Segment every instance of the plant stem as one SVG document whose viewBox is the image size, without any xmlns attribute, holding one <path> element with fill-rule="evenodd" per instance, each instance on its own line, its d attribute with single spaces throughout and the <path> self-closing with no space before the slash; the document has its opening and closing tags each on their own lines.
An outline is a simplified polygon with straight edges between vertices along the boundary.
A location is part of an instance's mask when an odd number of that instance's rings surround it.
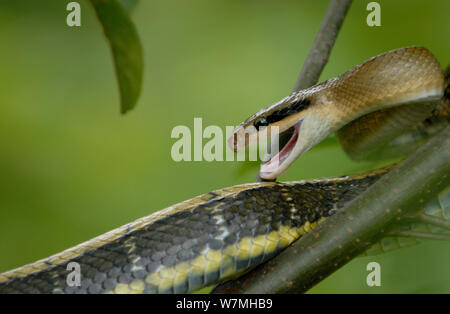
<svg viewBox="0 0 450 314">
<path fill-rule="evenodd" d="M 321 73 L 327 62 L 332 49 L 347 12 L 351 4 L 352 0 L 332 0 L 328 8 L 324 18 L 307 57 L 293 89 L 293 92 L 310 87 L 317 83 Z"/>
<path fill-rule="evenodd" d="M 390 231 L 389 236 L 402 237 L 411 237 L 420 239 L 441 240 L 450 241 L 450 235 L 446 234 L 442 234 L 430 233 L 414 231 L 394 231 L 396 232 L 391 232 Z"/>
<path fill-rule="evenodd" d="M 422 213 L 410 219 L 413 220 L 411 221 L 425 223 L 434 225 L 445 229 L 450 230 L 450 220 L 446 220 L 441 218 L 432 216 Z"/>
</svg>

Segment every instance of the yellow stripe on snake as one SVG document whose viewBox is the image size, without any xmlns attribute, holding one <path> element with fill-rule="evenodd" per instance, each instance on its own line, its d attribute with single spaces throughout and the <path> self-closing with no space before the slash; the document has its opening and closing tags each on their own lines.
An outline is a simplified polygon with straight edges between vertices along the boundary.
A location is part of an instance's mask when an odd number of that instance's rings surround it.
<svg viewBox="0 0 450 314">
<path fill-rule="evenodd" d="M 283 183 L 267 182 L 239 185 L 204 194 L 140 219 L 58 254 L 0 275 L 0 293 L 185 293 L 219 282 L 246 271 L 271 258 L 365 190 L 394 166 L 352 176 Z M 391 51 L 368 60 L 342 75 L 307 89 L 292 94 L 281 101 L 257 113 L 238 127 L 229 141 L 236 150 L 244 148 L 266 127 L 277 126 L 280 132 L 294 128 L 292 138 L 280 152 L 261 167 L 261 177 L 272 180 L 285 171 L 294 160 L 335 131 L 344 149 L 354 159 L 370 158 L 382 154 L 397 154 L 395 147 L 403 146 L 411 150 L 429 135 L 448 125 L 449 119 L 448 82 L 439 64 L 429 51 L 419 46 Z M 67 285 L 68 264 L 75 261 L 80 266 L 81 278 L 80 285 Z M 442 213 L 449 215 L 447 207 Z"/>
</svg>

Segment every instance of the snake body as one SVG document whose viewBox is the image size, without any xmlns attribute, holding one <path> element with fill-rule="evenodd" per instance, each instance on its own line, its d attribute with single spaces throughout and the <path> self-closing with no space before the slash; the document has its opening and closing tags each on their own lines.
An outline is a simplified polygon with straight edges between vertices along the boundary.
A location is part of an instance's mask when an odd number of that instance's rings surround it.
<svg viewBox="0 0 450 314">
<path fill-rule="evenodd" d="M 292 243 L 369 187 L 392 167 L 389 167 L 356 175 L 335 178 L 283 183 L 268 182 L 238 185 L 202 195 L 137 220 L 77 246 L 40 261 L 0 274 L 0 293 L 185 293 L 216 283 L 246 271 L 267 260 Z M 253 126 L 257 133 L 265 126 L 277 124 L 282 132 L 294 126 L 297 132 L 293 139 L 301 142 L 301 151 L 308 149 L 329 133 L 338 131 L 343 148 L 357 159 L 360 149 L 371 151 L 372 147 L 387 145 L 389 137 L 398 136 L 400 129 L 412 129 L 429 116 L 445 116 L 439 122 L 448 123 L 448 99 L 442 101 L 440 114 L 436 114 L 436 105 L 443 97 L 446 83 L 440 66 L 428 50 L 420 47 L 400 49 L 372 58 L 339 77 L 292 95 L 253 116 L 236 129 L 232 139 L 236 140 L 248 126 Z M 80 279 L 78 284 L 69 284 L 68 277 L 73 271 L 71 265 L 79 265 Z M 284 171 L 287 164 L 281 163 L 281 167 L 268 170 L 270 175 Z"/>
<path fill-rule="evenodd" d="M 0 293 L 131 293 L 185 293 L 211 284 L 248 269 L 265 261 L 307 232 L 313 229 L 321 219 L 332 214 L 378 179 L 387 170 L 381 170 L 361 175 L 323 180 L 283 183 L 269 183 L 247 184 L 212 192 L 173 206 L 124 226 L 72 249 L 24 267 L 0 275 Z M 81 286 L 69 287 L 66 282 L 68 274 L 67 265 L 76 261 L 81 267 Z"/>
</svg>

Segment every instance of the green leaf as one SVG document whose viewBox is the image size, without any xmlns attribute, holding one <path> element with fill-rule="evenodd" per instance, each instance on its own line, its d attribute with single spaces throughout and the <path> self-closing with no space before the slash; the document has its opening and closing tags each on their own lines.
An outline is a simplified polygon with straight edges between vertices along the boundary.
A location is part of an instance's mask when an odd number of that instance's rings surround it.
<svg viewBox="0 0 450 314">
<path fill-rule="evenodd" d="M 135 106 L 141 91 L 143 71 L 143 53 L 139 38 L 135 27 L 126 10 L 118 0 L 90 0 L 103 27 L 106 36 L 110 44 L 114 61 L 119 86 L 121 102 L 121 112 L 125 113 L 130 110 Z"/>
</svg>

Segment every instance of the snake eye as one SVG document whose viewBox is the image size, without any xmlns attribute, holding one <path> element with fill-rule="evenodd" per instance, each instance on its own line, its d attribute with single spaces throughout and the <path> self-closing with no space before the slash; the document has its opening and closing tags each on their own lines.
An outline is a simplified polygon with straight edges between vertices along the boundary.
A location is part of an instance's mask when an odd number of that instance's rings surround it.
<svg viewBox="0 0 450 314">
<path fill-rule="evenodd" d="M 281 109 L 275 111 L 264 119 L 262 119 L 255 123 L 254 125 L 257 129 L 262 125 L 260 121 L 262 121 L 268 124 L 264 124 L 264 125 L 268 125 L 270 123 L 274 123 L 279 121 L 293 114 L 295 114 L 310 107 L 311 103 L 310 99 L 302 98 L 289 103 L 288 105 Z"/>
<path fill-rule="evenodd" d="M 265 118 L 261 118 L 261 119 L 254 123 L 255 128 L 256 128 L 258 131 L 260 127 L 264 126 L 268 126 L 269 124 L 269 123 Z"/>
<path fill-rule="evenodd" d="M 309 99 L 299 99 L 291 103 L 290 107 L 289 107 L 291 111 L 296 112 L 306 109 L 310 106 L 311 102 Z"/>
</svg>

